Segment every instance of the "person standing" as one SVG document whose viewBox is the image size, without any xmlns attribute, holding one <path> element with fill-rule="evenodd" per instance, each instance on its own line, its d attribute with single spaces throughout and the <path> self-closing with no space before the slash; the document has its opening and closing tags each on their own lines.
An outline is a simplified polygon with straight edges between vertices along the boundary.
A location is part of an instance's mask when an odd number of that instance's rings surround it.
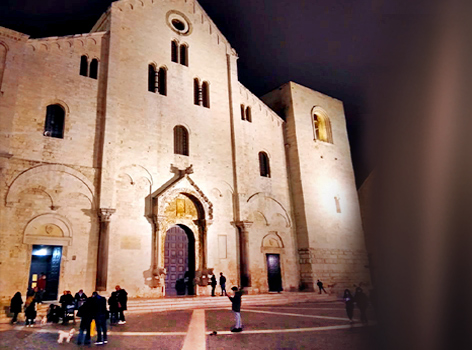
<svg viewBox="0 0 472 350">
<path fill-rule="evenodd" d="M 97 291 L 94 291 L 92 295 L 92 310 L 93 318 L 95 321 L 97 333 L 97 340 L 94 345 L 102 345 L 108 343 L 107 338 L 107 327 L 106 323 L 107 317 L 107 305 L 106 298 L 99 295 Z"/>
<path fill-rule="evenodd" d="M 77 317 L 81 318 L 79 333 L 77 343 L 79 345 L 83 344 L 86 345 L 90 345 L 91 341 L 91 324 L 93 317 L 93 311 L 91 307 L 93 306 L 93 300 L 87 299 L 81 305 L 78 310 Z M 85 332 L 85 338 L 83 337 Z"/>
<path fill-rule="evenodd" d="M 63 320 L 62 324 L 68 324 L 69 319 L 68 316 L 68 309 L 73 308 L 75 305 L 74 299 L 70 291 L 64 290 L 63 294 L 59 300 L 60 305 L 61 303 L 62 310 Z"/>
<path fill-rule="evenodd" d="M 353 322 L 354 303 L 354 299 L 349 289 L 346 289 L 344 292 L 343 298 L 345 302 L 346 312 L 349 319 L 352 324 Z"/>
<path fill-rule="evenodd" d="M 21 293 L 17 291 L 11 300 L 10 307 L 10 312 L 13 313 L 13 317 L 10 323 L 12 324 L 16 324 L 18 315 L 21 311 L 23 302 L 22 300 Z"/>
<path fill-rule="evenodd" d="M 211 296 L 215 297 L 215 291 L 217 283 L 217 282 L 216 278 L 214 274 L 213 273 L 210 282 L 211 280 L 211 288 L 212 286 L 211 292 Z"/>
<path fill-rule="evenodd" d="M 115 324 L 118 322 L 118 304 L 117 291 L 113 291 L 111 294 L 110 299 L 109 297 L 108 301 L 110 316 L 110 324 L 114 325 Z"/>
<path fill-rule="evenodd" d="M 361 321 L 363 324 L 367 324 L 368 322 L 366 311 L 368 306 L 369 302 L 367 295 L 363 292 L 362 288 L 358 287 L 357 286 L 356 291 L 354 298 L 356 304 L 360 311 L 360 317 Z"/>
<path fill-rule="evenodd" d="M 322 293 L 323 290 L 327 295 L 327 293 L 323 286 L 323 284 L 318 278 L 317 283 L 318 288 L 319 286 L 319 294 L 323 294 Z"/>
<path fill-rule="evenodd" d="M 124 311 L 127 310 L 127 302 L 128 296 L 127 298 L 128 293 L 118 285 L 114 288 L 116 289 L 118 305 L 118 311 L 120 322 L 119 320 L 118 324 L 125 324 L 126 322 L 124 314 Z"/>
<path fill-rule="evenodd" d="M 75 295 L 74 297 L 75 303 L 77 310 L 84 304 L 87 299 L 87 295 L 84 293 L 82 289 L 80 289 Z"/>
<path fill-rule="evenodd" d="M 34 295 L 28 297 L 25 303 L 25 323 L 26 327 L 33 327 L 37 315 L 36 308 L 36 304 L 35 300 Z"/>
<path fill-rule="evenodd" d="M 235 320 L 235 325 L 231 330 L 231 332 L 241 332 L 242 330 L 242 324 L 240 311 L 241 307 L 241 303 L 242 291 L 237 289 L 239 288 L 235 286 L 234 285 L 231 289 L 233 292 L 233 297 L 229 296 L 228 297 L 232 303 L 232 310 L 234 314 Z"/>
<path fill-rule="evenodd" d="M 46 275 L 44 272 L 40 274 L 40 277 L 37 283 L 38 291 L 38 297 L 39 303 L 43 303 L 44 295 L 46 290 L 46 286 L 47 278 L 46 280 Z"/>
<path fill-rule="evenodd" d="M 221 289 L 221 295 L 222 297 L 224 292 L 224 295 L 227 295 L 226 290 L 226 277 L 222 274 L 224 273 L 220 272 L 219 282 Z"/>
</svg>

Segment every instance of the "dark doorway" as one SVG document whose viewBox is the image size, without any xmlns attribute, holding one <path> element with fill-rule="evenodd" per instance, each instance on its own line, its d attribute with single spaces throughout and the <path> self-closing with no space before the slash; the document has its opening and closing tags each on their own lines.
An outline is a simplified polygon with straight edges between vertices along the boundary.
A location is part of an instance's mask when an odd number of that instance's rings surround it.
<svg viewBox="0 0 472 350">
<path fill-rule="evenodd" d="M 278 292 L 282 291 L 282 282 L 280 264 L 280 258 L 279 254 L 267 254 L 267 263 L 268 277 L 269 291 L 274 292 Z"/>
<path fill-rule="evenodd" d="M 195 241 L 192 231 L 187 227 L 183 225 L 178 225 L 169 229 L 166 234 L 164 254 L 164 264 L 167 273 L 165 281 L 166 287 L 166 296 L 185 295 L 194 295 L 194 289 L 193 282 L 195 274 Z"/>
<path fill-rule="evenodd" d="M 28 287 L 32 289 L 36 286 L 39 279 L 43 273 L 46 275 L 46 288 L 42 300 L 57 300 L 62 252 L 62 246 L 33 245 L 30 272 Z"/>
</svg>

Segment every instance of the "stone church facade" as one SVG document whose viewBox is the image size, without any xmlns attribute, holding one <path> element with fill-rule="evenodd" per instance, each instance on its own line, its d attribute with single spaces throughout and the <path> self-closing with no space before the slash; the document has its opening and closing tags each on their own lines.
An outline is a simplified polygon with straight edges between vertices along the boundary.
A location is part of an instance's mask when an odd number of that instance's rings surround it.
<svg viewBox="0 0 472 350">
<path fill-rule="evenodd" d="M 196 286 L 187 288 L 187 293 L 208 294 L 208 275 L 225 273 L 229 286 L 242 285 L 250 292 L 314 290 L 318 278 L 337 292 L 350 284 L 368 281 L 367 260 L 342 102 L 290 81 L 259 99 L 238 81 L 237 54 L 196 1 L 192 0 L 125 0 L 114 2 L 88 34 L 35 39 L 0 26 L 0 108 L 1 124 L 0 147 L 0 298 L 5 299 L 34 285 L 43 271 L 47 276 L 50 300 L 61 290 L 111 291 L 117 283 L 135 297 L 157 297 L 174 294 L 177 281 L 193 281 Z"/>
</svg>

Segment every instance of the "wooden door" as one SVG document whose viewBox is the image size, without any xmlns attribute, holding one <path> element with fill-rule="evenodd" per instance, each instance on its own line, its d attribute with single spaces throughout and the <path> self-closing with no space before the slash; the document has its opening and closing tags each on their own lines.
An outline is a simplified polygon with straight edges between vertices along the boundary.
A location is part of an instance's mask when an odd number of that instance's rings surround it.
<svg viewBox="0 0 472 350">
<path fill-rule="evenodd" d="M 279 254 L 267 254 L 267 265 L 268 277 L 269 291 L 278 292 L 282 291 L 282 284 L 280 264 L 280 258 Z"/>
</svg>

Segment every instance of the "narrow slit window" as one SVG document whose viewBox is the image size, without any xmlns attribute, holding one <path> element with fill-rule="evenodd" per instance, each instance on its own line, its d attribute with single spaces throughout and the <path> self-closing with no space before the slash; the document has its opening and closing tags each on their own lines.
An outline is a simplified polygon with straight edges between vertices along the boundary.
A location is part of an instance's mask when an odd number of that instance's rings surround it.
<svg viewBox="0 0 472 350">
<path fill-rule="evenodd" d="M 341 213 L 341 209 L 340 198 L 338 197 L 334 197 L 335 201 L 336 211 L 337 213 Z"/>
<path fill-rule="evenodd" d="M 243 104 L 241 104 L 241 120 L 245 120 L 245 108 Z"/>
<path fill-rule="evenodd" d="M 189 137 L 188 132 L 186 128 L 180 125 L 174 127 L 174 154 L 178 154 L 186 156 L 190 155 L 189 154 Z"/>
<path fill-rule="evenodd" d="M 47 106 L 45 122 L 44 131 L 43 135 L 49 137 L 59 138 L 63 138 L 64 131 L 64 127 L 65 111 L 62 106 L 56 104 Z"/>
<path fill-rule="evenodd" d="M 87 56 L 83 55 L 82 57 L 81 55 L 80 66 L 80 75 L 88 77 L 88 60 Z"/>
<path fill-rule="evenodd" d="M 264 152 L 260 152 L 259 155 L 260 175 L 260 176 L 265 177 L 270 177 L 270 167 L 268 155 Z"/>
<path fill-rule="evenodd" d="M 202 85 L 202 103 L 204 107 L 209 108 L 210 108 L 210 98 L 209 83 L 205 81 Z"/>
<path fill-rule="evenodd" d="M 172 62 L 174 62 L 178 63 L 178 45 L 176 41 L 172 41 L 171 44 L 171 58 Z"/>
<path fill-rule="evenodd" d="M 246 119 L 248 122 L 252 122 L 252 118 L 251 109 L 249 106 L 246 109 Z"/>
<path fill-rule="evenodd" d="M 200 90 L 199 81 L 196 77 L 194 80 L 194 104 L 196 105 L 200 105 Z"/>
<path fill-rule="evenodd" d="M 180 48 L 180 64 L 187 66 L 188 66 L 188 47 L 185 45 L 181 45 Z"/>
<path fill-rule="evenodd" d="M 155 65 L 150 64 L 148 67 L 148 91 L 151 92 L 156 92 L 156 70 L 154 66 Z"/>
<path fill-rule="evenodd" d="M 158 90 L 159 94 L 166 96 L 167 94 L 167 72 L 166 68 L 162 67 L 160 69 L 159 67 L 158 78 Z"/>
<path fill-rule="evenodd" d="M 98 60 L 93 58 L 90 64 L 90 68 L 89 77 L 95 79 L 99 78 L 98 77 Z"/>
</svg>

